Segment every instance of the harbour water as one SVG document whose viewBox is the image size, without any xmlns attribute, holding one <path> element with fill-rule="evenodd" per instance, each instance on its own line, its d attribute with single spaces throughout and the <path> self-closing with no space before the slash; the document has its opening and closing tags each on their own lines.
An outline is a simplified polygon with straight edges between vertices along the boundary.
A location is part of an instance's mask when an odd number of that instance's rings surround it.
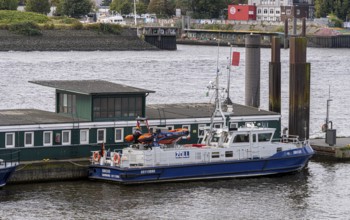
<svg viewBox="0 0 350 220">
<path fill-rule="evenodd" d="M 0 219 L 345 219 L 349 219 L 350 195 L 350 162 L 339 163 L 314 158 L 303 172 L 291 175 L 272 177 L 158 184 L 148 184 L 136 186 L 121 186 L 116 184 L 83 180 L 64 182 L 9 185 L 0 191 Z M 67 80 L 100 79 L 153 90 L 156 94 L 150 94 L 147 98 L 147 103 L 209 102 L 212 97 L 205 97 L 207 83 L 215 79 L 218 48 L 214 47 L 178 45 L 178 51 L 122 51 L 106 52 L 102 51 L 92 52 L 0 52 L 0 109 L 35 108 L 54 111 L 54 89 L 39 86 L 28 82 L 33 80 Z M 348 60 L 350 49 L 330 49 L 308 48 L 308 60 L 311 64 L 311 113 L 310 127 L 312 137 L 324 137 L 320 130 L 326 115 L 326 102 L 330 85 L 332 99 L 330 111 L 330 117 L 339 136 L 350 136 L 350 100 Z M 230 95 L 234 102 L 244 104 L 244 48 L 233 48 L 241 53 L 241 66 L 232 68 Z M 288 98 L 289 50 L 282 50 L 282 126 L 288 126 Z M 270 49 L 261 49 L 261 109 L 268 109 L 268 63 L 270 59 Z M 226 66 L 230 48 L 222 46 L 219 50 L 219 66 L 222 76 L 222 86 L 226 85 Z"/>
</svg>

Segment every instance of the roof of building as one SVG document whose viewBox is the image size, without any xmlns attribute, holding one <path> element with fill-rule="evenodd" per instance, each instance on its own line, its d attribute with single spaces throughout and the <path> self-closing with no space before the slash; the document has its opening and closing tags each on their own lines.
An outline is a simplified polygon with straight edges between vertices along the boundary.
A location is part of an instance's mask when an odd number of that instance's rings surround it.
<svg viewBox="0 0 350 220">
<path fill-rule="evenodd" d="M 80 119 L 62 115 L 54 112 L 50 112 L 36 109 L 12 109 L 10 110 L 0 110 L 0 126 L 21 125 L 45 124 L 63 123 L 67 123 L 87 121 L 88 120 L 82 119 Z"/>
<path fill-rule="evenodd" d="M 48 81 L 29 81 L 29 82 L 40 85 L 55 88 L 59 90 L 87 95 L 104 94 L 135 94 L 154 93 L 154 91 L 124 85 L 102 80 L 50 80 Z"/>
<path fill-rule="evenodd" d="M 23 125 L 47 124 L 68 123 L 87 122 L 87 120 L 63 115 L 52 112 L 34 109 L 15 109 L 13 110 L 0 110 L 0 126 Z M 213 104 L 205 103 L 182 103 L 180 104 L 152 104 L 146 106 L 146 116 L 149 120 L 168 119 L 177 119 L 200 118 L 210 118 L 213 112 L 215 106 Z M 237 104 L 233 104 L 233 117 L 242 116 L 258 116 L 279 115 L 278 113 L 262 110 L 252 107 Z"/>
<path fill-rule="evenodd" d="M 215 108 L 215 105 L 210 103 L 182 103 L 180 104 L 152 104 L 146 106 L 146 114 L 147 118 L 152 119 L 170 119 L 191 118 L 202 118 L 211 117 Z M 233 103 L 233 112 L 230 116 L 253 116 L 276 115 L 280 115 L 277 113 L 264 110 L 260 110 L 257 108 Z"/>
</svg>

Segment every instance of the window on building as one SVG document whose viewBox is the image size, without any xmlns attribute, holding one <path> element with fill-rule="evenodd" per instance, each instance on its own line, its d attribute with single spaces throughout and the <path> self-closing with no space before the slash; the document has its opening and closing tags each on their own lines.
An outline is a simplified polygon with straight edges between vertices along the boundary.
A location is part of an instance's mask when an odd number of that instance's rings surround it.
<svg viewBox="0 0 350 220">
<path fill-rule="evenodd" d="M 52 142 L 53 132 L 51 131 L 44 131 L 43 136 L 43 145 L 46 146 L 52 146 L 52 144 L 53 140 Z"/>
<path fill-rule="evenodd" d="M 204 132 L 205 130 L 206 124 L 199 124 L 198 127 L 198 138 L 203 138 L 204 136 Z"/>
<path fill-rule="evenodd" d="M 280 14 L 280 11 L 278 10 L 275 11 L 276 14 Z"/>
<path fill-rule="evenodd" d="M 291 9 L 286 9 L 286 15 L 291 15 Z"/>
<path fill-rule="evenodd" d="M 296 12 L 297 15 L 300 15 L 300 9 L 297 9 Z"/>
<path fill-rule="evenodd" d="M 106 129 L 98 129 L 97 132 L 97 143 L 105 143 L 106 141 Z"/>
<path fill-rule="evenodd" d="M 142 116 L 142 97 L 126 97 L 122 98 L 108 97 L 98 98 L 94 98 L 93 103 L 93 114 L 95 119 L 101 118 L 105 119 L 112 118 L 131 118 L 133 119 L 138 116 Z"/>
<path fill-rule="evenodd" d="M 124 132 L 123 128 L 115 128 L 115 142 L 123 142 L 124 133 L 123 130 Z"/>
<path fill-rule="evenodd" d="M 257 14 L 261 14 L 261 9 L 258 9 Z"/>
<path fill-rule="evenodd" d="M 5 146 L 6 148 L 10 148 L 15 147 L 15 133 L 6 133 L 5 136 Z"/>
<path fill-rule="evenodd" d="M 88 144 L 89 142 L 89 130 L 80 130 L 80 144 Z"/>
<path fill-rule="evenodd" d="M 68 131 L 62 131 L 62 145 L 70 145 L 71 143 L 71 131 L 67 130 Z"/>
<path fill-rule="evenodd" d="M 26 147 L 30 147 L 34 146 L 34 132 L 25 132 L 24 135 L 24 146 Z"/>
<path fill-rule="evenodd" d="M 61 93 L 59 93 L 59 113 L 63 113 L 74 114 L 76 113 L 76 95 Z"/>
<path fill-rule="evenodd" d="M 182 137 L 182 139 L 186 139 L 190 138 L 191 128 L 191 126 L 189 125 L 182 125 L 183 130 L 184 129 L 187 129 L 189 133 L 188 136 Z"/>
<path fill-rule="evenodd" d="M 272 9 L 270 9 L 270 14 L 274 14 L 274 10 Z"/>
<path fill-rule="evenodd" d="M 266 9 L 264 9 L 264 14 L 267 14 L 268 12 L 268 10 Z"/>
</svg>

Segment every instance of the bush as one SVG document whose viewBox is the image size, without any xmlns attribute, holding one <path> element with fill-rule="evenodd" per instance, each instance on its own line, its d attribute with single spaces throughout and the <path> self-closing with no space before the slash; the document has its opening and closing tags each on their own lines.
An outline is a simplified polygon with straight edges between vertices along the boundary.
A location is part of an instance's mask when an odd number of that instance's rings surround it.
<svg viewBox="0 0 350 220">
<path fill-rule="evenodd" d="M 49 20 L 49 18 L 45 15 L 35 13 L 31 12 L 10 11 L 5 10 L 0 10 L 0 23 L 4 23 L 7 24 L 25 22 L 42 23 L 42 24 L 48 22 Z"/>
<path fill-rule="evenodd" d="M 121 33 L 122 29 L 122 27 L 118 24 L 99 23 L 98 27 L 98 31 L 104 33 L 114 34 L 119 35 Z"/>
<path fill-rule="evenodd" d="M 0 0 L 0 10 L 17 10 L 18 4 L 18 0 Z"/>
<path fill-rule="evenodd" d="M 38 36 L 42 35 L 42 34 L 38 25 L 32 22 L 21 22 L 19 23 L 15 23 L 8 25 L 8 29 L 13 32 L 17 34 L 19 34 L 29 36 Z"/>
</svg>

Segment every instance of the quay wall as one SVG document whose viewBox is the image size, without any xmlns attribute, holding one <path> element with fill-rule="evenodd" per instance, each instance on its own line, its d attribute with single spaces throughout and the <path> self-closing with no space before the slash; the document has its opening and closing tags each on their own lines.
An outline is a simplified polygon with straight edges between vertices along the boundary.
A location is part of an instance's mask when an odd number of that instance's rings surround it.
<svg viewBox="0 0 350 220">
<path fill-rule="evenodd" d="M 27 36 L 15 34 L 7 30 L 0 30 L 0 51 L 72 51 L 70 50 L 79 51 L 94 51 L 99 50 L 103 51 L 144 50 L 158 50 L 158 48 L 144 41 L 137 36 L 136 29 L 125 29 L 119 34 L 107 34 L 92 30 L 42 30 L 42 36 Z"/>
<path fill-rule="evenodd" d="M 37 182 L 56 181 L 80 179 L 86 179 L 88 176 L 88 166 L 90 163 L 88 158 L 80 158 L 82 159 L 62 160 L 57 161 L 53 160 L 48 160 L 27 162 L 21 163 L 11 177 L 8 183 L 30 183 Z"/>
</svg>

